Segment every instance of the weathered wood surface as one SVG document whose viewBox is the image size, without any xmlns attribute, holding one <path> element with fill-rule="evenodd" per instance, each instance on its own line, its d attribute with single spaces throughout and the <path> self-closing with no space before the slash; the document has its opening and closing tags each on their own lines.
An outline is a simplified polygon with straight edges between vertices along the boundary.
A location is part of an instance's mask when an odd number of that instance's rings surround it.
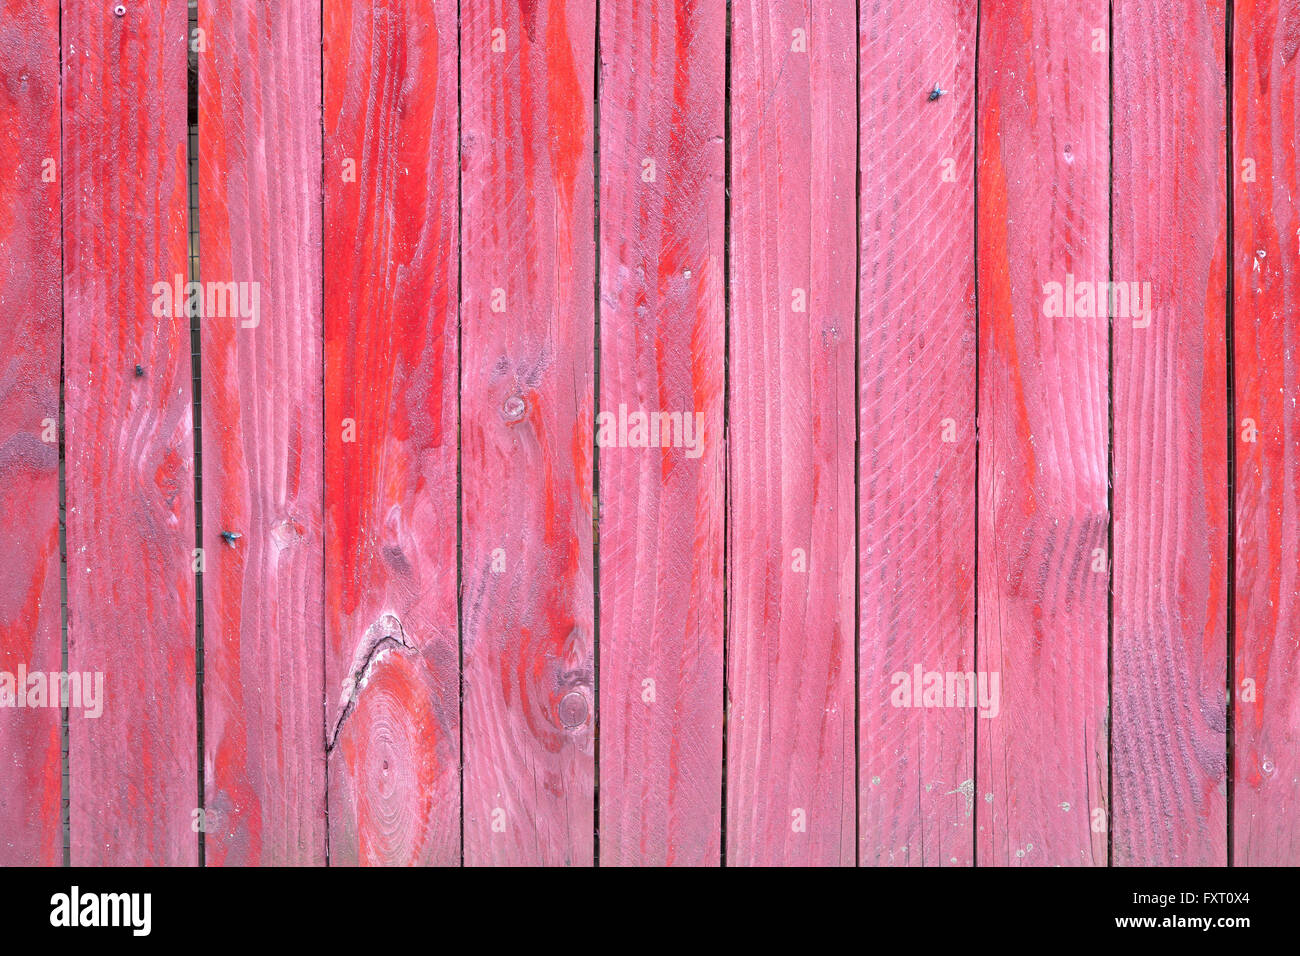
<svg viewBox="0 0 1300 956">
<path fill-rule="evenodd" d="M 591 865 L 594 857 L 596 684 L 594 648 L 592 522 L 594 391 L 594 204 L 593 133 L 595 0 L 514 3 L 495 0 L 461 8 L 462 289 L 461 434 L 463 542 L 463 824 L 465 864 Z"/>
<path fill-rule="evenodd" d="M 976 861 L 981 865 L 1106 865 L 1108 837 L 1091 826 L 1094 812 L 1107 808 L 1108 506 L 1108 323 L 1104 317 L 1054 313 L 1047 284 L 1056 282 L 1061 300 L 1073 282 L 1107 282 L 1109 214 L 1107 4 L 1094 0 L 1063 7 L 1048 0 L 996 0 L 980 6 L 978 133 L 979 447 L 976 671 L 999 676 L 998 716 L 976 720 Z"/>
<path fill-rule="evenodd" d="M 210 865 L 319 865 L 325 862 L 325 772 L 323 712 L 322 384 L 322 326 L 320 9 L 312 6 L 217 0 L 199 6 L 199 276 L 206 294 L 201 323 L 204 605 L 205 860 Z M 240 308 L 220 310 L 219 287 L 236 291 Z"/>
<path fill-rule="evenodd" d="M 187 310 L 187 6 L 177 0 L 104 5 L 0 0 L 0 436 L 0 863 L 56 863 L 101 864 L 1250 865 L 1299 863 L 1300 755 L 1297 373 L 1296 78 L 1300 7 L 1296 0 L 795 2 L 672 0 L 329 0 L 320 7 L 221 0 L 200 7 L 197 154 L 198 355 Z M 104 694 L 88 706 L 13 706 L 19 672 L 58 673 L 65 660 Z"/>
<path fill-rule="evenodd" d="M 457 325 L 458 225 L 456 4 L 450 0 L 398 3 L 382 0 L 332 0 L 325 4 L 325 202 L 326 696 L 331 864 L 457 864 L 460 860 L 460 702 L 457 603 Z"/>
<path fill-rule="evenodd" d="M 27 686 L 19 687 L 20 674 L 59 672 L 62 666 L 61 554 L 59 536 L 59 486 L 61 337 L 60 68 L 58 0 L 34 2 L 5 1 L 0 19 L 0 170 L 0 305 L 6 316 L 0 323 L 0 557 L 0 669 L 14 684 L 0 689 L 12 708 Z M 0 865 L 54 865 L 62 860 L 61 763 L 61 715 L 57 708 L 0 711 Z"/>
<path fill-rule="evenodd" d="M 859 420 L 859 846 L 862 865 L 971 865 L 974 858 L 974 709 L 924 707 L 915 672 L 968 672 L 974 669 L 976 366 L 974 207 L 975 2 L 929 0 L 915 8 L 862 7 L 859 28 L 860 89 Z"/>
<path fill-rule="evenodd" d="M 1295 362 L 1300 341 L 1300 216 L 1295 205 L 1300 186 L 1295 156 L 1300 133 L 1300 101 L 1297 97 L 1297 51 L 1300 47 L 1300 3 L 1238 0 L 1234 8 L 1231 184 L 1234 198 L 1233 275 L 1235 382 L 1235 419 L 1231 424 L 1236 450 L 1236 597 L 1234 669 L 1233 865 L 1300 866 L 1300 563 L 1296 557 L 1300 533 L 1300 412 L 1300 373 Z"/>
<path fill-rule="evenodd" d="M 600 518 L 600 853 L 604 865 L 717 865 L 720 861 L 722 820 L 724 403 L 724 225 L 725 7 L 705 0 L 607 0 L 600 5 L 600 378 L 598 444 Z M 678 423 L 637 434 L 638 417 L 676 414 Z"/>
<path fill-rule="evenodd" d="M 1131 313 L 1112 316 L 1114 467 L 1111 813 L 1114 865 L 1222 865 L 1226 863 L 1226 704 L 1228 536 L 1226 337 L 1226 262 L 1224 4 L 1219 0 L 1171 4 L 1146 0 L 1121 0 L 1114 5 L 1114 62 L 1113 281 L 1129 286 Z M 1132 309 L 1131 292 L 1136 284 L 1142 307 Z"/>
<path fill-rule="evenodd" d="M 183 0 L 140 0 L 117 14 L 110 5 L 63 4 L 63 248 L 66 499 L 68 591 L 67 654 L 69 670 L 103 675 L 104 699 L 100 717 L 69 708 L 70 858 L 74 865 L 196 864 L 200 837 L 191 828 L 199 803 L 196 717 L 195 578 L 192 567 L 195 539 L 189 318 L 171 287 L 187 275 L 186 80 L 186 6 Z"/>
<path fill-rule="evenodd" d="M 813 5 L 784 2 L 733 4 L 731 75 L 731 190 L 728 607 L 727 864 L 732 865 L 852 865 L 856 857 L 854 601 L 855 344 L 856 6 L 843 0 Z"/>
</svg>

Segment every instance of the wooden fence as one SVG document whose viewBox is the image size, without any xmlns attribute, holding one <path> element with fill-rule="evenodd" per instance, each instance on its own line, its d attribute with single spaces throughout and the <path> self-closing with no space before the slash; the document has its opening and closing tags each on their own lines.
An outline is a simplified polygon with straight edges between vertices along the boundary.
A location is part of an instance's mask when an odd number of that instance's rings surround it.
<svg viewBox="0 0 1300 956">
<path fill-rule="evenodd" d="M 1300 863 L 1300 196 L 1297 0 L 268 0 L 170 0 L 0 0 L 0 864 L 1256 865 Z"/>
</svg>

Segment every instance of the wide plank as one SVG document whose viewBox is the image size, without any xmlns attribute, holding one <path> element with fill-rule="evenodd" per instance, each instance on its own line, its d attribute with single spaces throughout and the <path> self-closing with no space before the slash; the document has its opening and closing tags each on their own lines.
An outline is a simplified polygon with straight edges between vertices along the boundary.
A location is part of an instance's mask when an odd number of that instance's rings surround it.
<svg viewBox="0 0 1300 956">
<path fill-rule="evenodd" d="M 62 669 L 61 559 L 59 533 L 60 376 L 62 346 L 59 9 L 57 0 L 5 0 L 0 18 L 0 170 L 0 300 L 8 315 L 0 325 L 0 556 L 0 712 L 0 866 L 53 865 L 63 860 L 60 707 L 22 708 L 31 675 L 47 675 Z"/>
<path fill-rule="evenodd" d="M 1300 138 L 1299 58 L 1300 2 L 1239 0 L 1234 5 L 1231 185 L 1233 191 L 1232 288 L 1236 473 L 1236 548 L 1233 740 L 1232 864 L 1240 866 L 1300 866 L 1300 589 L 1300 483 L 1300 373 L 1295 362 L 1300 338 L 1300 216 L 1295 204 L 1300 188 L 1295 152 Z"/>
<path fill-rule="evenodd" d="M 199 268 L 205 304 L 201 321 L 203 526 L 205 853 L 206 865 L 322 865 L 325 861 L 325 778 L 323 692 L 322 406 L 321 109 L 319 6 L 216 0 L 198 6 Z"/>
<path fill-rule="evenodd" d="M 860 617 L 859 846 L 862 865 L 969 866 L 974 862 L 975 805 L 974 736 L 979 700 L 925 707 L 926 675 L 973 674 L 975 664 L 976 462 L 975 173 L 975 3 L 971 0 L 926 0 L 913 7 L 863 5 L 859 27 L 860 84 L 859 449 L 859 595 Z"/>
<path fill-rule="evenodd" d="M 1226 259 L 1224 5 L 1220 0 L 1121 0 L 1114 4 L 1114 134 L 1112 278 L 1118 285 L 1113 312 L 1113 472 L 1112 847 L 1114 865 L 1224 865 L 1226 861 L 1226 667 L 1228 510 L 1226 340 Z"/>
<path fill-rule="evenodd" d="M 600 687 L 600 852 L 602 865 L 716 865 L 720 862 L 722 805 L 723 561 L 724 134 L 725 8 L 702 0 L 605 0 L 600 9 L 600 387 L 596 437 L 599 481 Z"/>
<path fill-rule="evenodd" d="M 727 865 L 853 865 L 856 855 L 854 576 L 856 169 L 856 4 L 842 0 L 810 5 L 799 0 L 731 5 L 731 218 L 729 375 Z"/>
<path fill-rule="evenodd" d="M 457 601 L 457 310 L 458 301 L 457 25 L 455 0 L 330 0 L 325 5 L 325 209 L 326 686 L 330 864 L 454 865 L 460 862 L 460 700 Z"/>
<path fill-rule="evenodd" d="M 186 83 L 187 15 L 184 0 L 141 0 L 130 5 L 62 5 L 65 419 L 68 585 L 68 669 L 103 676 L 103 712 L 69 711 L 70 836 L 72 865 L 194 865 L 200 840 L 193 827 L 199 807 L 195 629 L 195 545 L 190 336 L 183 285 L 187 271 Z"/>
<path fill-rule="evenodd" d="M 466 865 L 591 865 L 594 857 L 596 679 L 594 649 L 592 505 L 593 478 L 595 246 L 593 160 L 595 5 L 593 0 L 492 0 L 461 8 L 462 291 L 461 434 L 463 540 L 462 567 L 464 857 Z"/>
<path fill-rule="evenodd" d="M 980 7 L 977 122 L 978 305 L 979 309 L 977 646 L 973 666 L 990 691 L 998 678 L 997 716 L 976 720 L 975 822 L 978 865 L 1106 865 L 1107 855 L 1108 486 L 1108 320 L 1087 307 L 1084 290 L 1108 279 L 1109 188 L 1107 3 L 1094 0 L 1063 6 L 1050 0 L 986 0 Z"/>
</svg>

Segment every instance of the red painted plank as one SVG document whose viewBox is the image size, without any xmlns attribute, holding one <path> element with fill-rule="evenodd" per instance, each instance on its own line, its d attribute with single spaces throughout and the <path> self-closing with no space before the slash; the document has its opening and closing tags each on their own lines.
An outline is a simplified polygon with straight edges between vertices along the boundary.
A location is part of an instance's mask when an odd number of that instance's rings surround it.
<svg viewBox="0 0 1300 956">
<path fill-rule="evenodd" d="M 1226 764 L 1227 460 L 1225 312 L 1226 272 L 1224 5 L 1221 0 L 1169 4 L 1160 0 L 1120 0 L 1113 7 L 1114 74 L 1113 281 L 1129 284 L 1130 306 L 1113 317 L 1114 527 L 1112 718 L 1112 840 L 1115 865 L 1224 865 L 1226 861 Z M 1149 287 L 1150 316 L 1131 306 L 1134 282 L 1145 307 Z"/>
<path fill-rule="evenodd" d="M 725 7 L 695 0 L 608 0 L 601 5 L 601 237 L 601 387 L 598 426 L 600 509 L 601 864 L 609 865 L 718 865 L 721 851 L 723 655 L 722 605 L 723 527 L 723 243 Z M 653 413 L 678 414 L 665 443 L 661 426 L 640 437 L 632 427 Z"/>
<path fill-rule="evenodd" d="M 1294 358 L 1300 345 L 1300 268 L 1300 215 L 1294 202 L 1300 191 L 1295 149 L 1300 138 L 1300 100 L 1297 96 L 1300 40 L 1300 4 L 1292 0 L 1238 0 L 1234 13 L 1233 63 L 1234 319 L 1235 402 L 1237 465 L 1234 739 L 1233 864 L 1242 865 L 1300 866 L 1300 569 L 1295 543 L 1300 539 L 1300 415 L 1300 375 Z"/>
<path fill-rule="evenodd" d="M 592 583 L 592 508 L 594 267 L 593 124 L 595 0 L 493 1 L 461 9 L 463 258 L 462 363 L 464 850 L 467 864 L 592 864 L 594 848 L 594 685 Z"/>
<path fill-rule="evenodd" d="M 854 372 L 856 7 L 850 0 L 811 5 L 799 0 L 771 4 L 743 3 L 732 5 L 731 311 L 728 467 L 730 477 L 727 810 L 728 865 L 852 865 L 855 859 L 854 478 L 855 465 Z"/>
<path fill-rule="evenodd" d="M 117 15 L 113 5 L 64 4 L 62 19 L 66 460 L 69 668 L 104 675 L 104 705 L 99 719 L 70 710 L 71 861 L 75 865 L 195 864 L 199 842 L 191 827 L 198 798 L 195 686 L 193 465 L 189 320 L 164 288 L 186 273 L 186 6 L 183 0 L 140 0 Z"/>
<path fill-rule="evenodd" d="M 1000 680 L 999 716 L 976 720 L 976 782 L 977 860 L 982 865 L 1105 865 L 1107 836 L 1090 826 L 1094 812 L 1106 809 L 1108 328 L 1106 319 L 1057 314 L 1051 294 L 1075 300 L 1073 283 L 1105 282 L 1108 274 L 1108 108 L 1107 3 L 1093 0 L 1065 6 L 1046 0 L 995 0 L 981 5 L 978 116 L 979 488 L 976 669 Z"/>
<path fill-rule="evenodd" d="M 859 128 L 862 177 L 860 203 L 860 606 L 860 862 L 865 865 L 971 865 L 974 857 L 974 729 L 977 707 L 924 707 L 924 674 L 963 674 L 974 671 L 975 481 L 974 101 L 976 5 L 972 0 L 927 0 L 919 5 L 863 7 L 858 37 L 862 96 Z"/>
<path fill-rule="evenodd" d="M 330 0 L 325 6 L 325 376 L 327 637 L 330 863 L 451 865 L 460 862 L 459 665 L 456 580 L 457 350 L 457 25 L 455 0 L 427 0 L 414 4 L 385 0 Z"/>
<path fill-rule="evenodd" d="M 60 226 L 59 10 L 57 0 L 6 0 L 0 20 L 0 167 L 6 172 L 0 179 L 0 300 L 8 316 L 0 326 L 0 515 L 0 757 L 0 866 L 58 864 L 62 855 L 60 737 L 61 713 L 56 699 L 53 707 L 13 709 L 26 699 L 27 675 L 60 672 L 62 635 L 60 586 L 58 444 L 61 351 Z"/>
<path fill-rule="evenodd" d="M 206 295 L 201 325 L 204 567 L 204 757 L 206 769 L 206 862 L 210 865 L 308 865 L 325 863 L 325 769 L 322 701 L 323 647 L 321 369 L 320 12 L 312 5 L 265 5 L 251 0 L 214 0 L 199 7 L 199 177 L 200 275 Z M 230 288 L 238 292 L 239 309 L 225 308 L 213 292 Z"/>
</svg>

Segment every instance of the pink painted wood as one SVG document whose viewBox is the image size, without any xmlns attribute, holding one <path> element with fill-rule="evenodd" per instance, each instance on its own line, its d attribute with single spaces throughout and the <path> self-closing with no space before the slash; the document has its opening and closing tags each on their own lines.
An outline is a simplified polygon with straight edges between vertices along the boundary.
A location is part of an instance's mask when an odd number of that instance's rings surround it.
<svg viewBox="0 0 1300 956">
<path fill-rule="evenodd" d="M 1113 317 L 1114 549 L 1112 688 L 1112 852 L 1114 865 L 1224 865 L 1226 861 L 1226 702 L 1225 698 L 1227 586 L 1226 262 L 1224 4 L 1219 0 L 1169 4 L 1152 0 L 1121 0 L 1114 4 L 1113 281 L 1150 289 L 1150 317 L 1133 308 Z"/>
<path fill-rule="evenodd" d="M 981 4 L 978 132 L 979 498 L 976 671 L 999 676 L 998 716 L 976 720 L 975 840 L 979 865 L 1106 865 L 1108 839 L 1091 822 L 1107 805 L 1108 379 L 1108 320 L 1053 313 L 1048 283 L 1058 283 L 1058 298 L 1073 284 L 1108 281 L 1108 5 L 1098 0 L 1062 7 L 1054 2 L 997 0 Z"/>
<path fill-rule="evenodd" d="M 846 0 L 810 5 L 800 0 L 732 5 L 731 286 L 729 448 L 729 635 L 727 793 L 727 861 L 729 865 L 852 865 L 855 859 L 854 477 L 855 439 L 854 395 L 856 6 Z"/>
<path fill-rule="evenodd" d="M 601 372 L 599 448 L 600 514 L 601 863 L 607 865 L 718 865 L 721 854 L 723 666 L 723 381 L 724 377 L 723 242 L 725 8 L 694 0 L 608 0 L 601 5 L 600 163 L 601 203 Z M 692 447 L 685 446 L 687 419 L 665 442 L 660 428 L 645 437 L 654 447 L 619 447 L 619 421 L 659 412 L 690 417 Z"/>
<path fill-rule="evenodd" d="M 183 0 L 139 0 L 117 16 L 112 5 L 65 4 L 62 12 L 63 116 L 64 315 L 69 669 L 104 675 L 102 714 L 69 709 L 69 744 L 71 861 L 75 865 L 194 865 L 198 859 L 198 837 L 192 828 L 199 800 L 197 767 L 194 543 L 195 539 L 189 319 L 171 291 L 176 278 L 186 276 L 186 6 Z"/>
<path fill-rule="evenodd" d="M 464 851 L 466 864 L 591 865 L 594 854 L 595 665 L 593 643 L 592 470 L 594 403 L 594 227 L 593 141 L 595 0 L 494 0 L 461 8 L 462 139 L 462 368 Z"/>
<path fill-rule="evenodd" d="M 1233 774 L 1233 864 L 1239 866 L 1300 866 L 1300 574 L 1296 545 L 1300 537 L 1300 411 L 1300 377 L 1295 360 L 1300 343 L 1300 216 L 1294 199 L 1300 192 L 1296 155 L 1300 134 L 1300 58 L 1300 3 L 1239 0 L 1234 4 L 1232 186 L 1234 197 L 1233 273 L 1236 466 L 1236 585 Z"/>
<path fill-rule="evenodd" d="M 325 378 L 327 638 L 330 864 L 454 865 L 460 862 L 460 702 L 457 603 L 457 186 L 457 24 L 455 0 L 329 0 L 325 8 Z"/>
<path fill-rule="evenodd" d="M 60 709 L 12 709 L 27 692 L 26 675 L 58 672 L 62 665 L 62 624 L 59 535 L 59 451 L 61 333 L 60 240 L 60 65 L 58 1 L 24 2 L 6 0 L 0 20 L 0 167 L 7 171 L 0 179 L 0 297 L 6 313 L 0 329 L 0 541 L 0 674 L 0 751 L 0 866 L 57 864 L 62 859 Z"/>
<path fill-rule="evenodd" d="M 320 14 L 317 6 L 263 5 L 251 0 L 214 0 L 198 8 L 204 48 L 199 53 L 199 276 L 208 290 L 232 283 L 239 293 L 240 310 L 204 311 L 201 342 L 204 542 L 204 756 L 206 771 L 206 860 L 209 865 L 316 865 L 325 863 L 325 780 L 323 696 L 322 399 L 322 282 L 320 184 Z"/>
<path fill-rule="evenodd" d="M 972 865 L 974 858 L 974 712 L 968 707 L 925 708 L 914 675 L 974 670 L 976 365 L 974 241 L 974 137 L 976 4 L 970 0 L 928 0 L 912 7 L 862 6 L 859 27 L 861 110 L 858 130 L 861 169 L 859 335 L 860 470 L 858 554 L 860 598 L 860 862 L 864 865 Z"/>
</svg>

